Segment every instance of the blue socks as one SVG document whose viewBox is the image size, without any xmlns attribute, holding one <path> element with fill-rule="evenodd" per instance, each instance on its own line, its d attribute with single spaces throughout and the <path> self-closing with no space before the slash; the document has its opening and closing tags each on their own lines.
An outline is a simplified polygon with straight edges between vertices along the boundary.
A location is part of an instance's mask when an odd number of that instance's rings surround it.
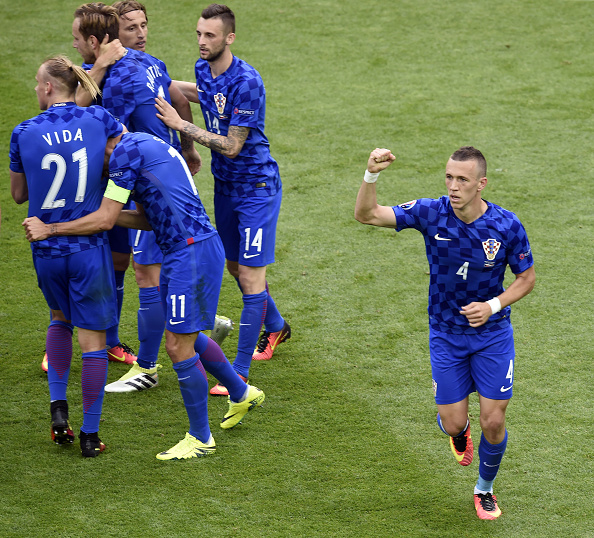
<svg viewBox="0 0 594 538">
<path fill-rule="evenodd" d="M 57 321 L 51 321 L 47 331 L 46 340 L 46 352 L 48 356 L 48 382 L 51 401 L 60 400 L 66 400 L 66 394 L 71 363 L 73 346 L 72 343 L 73 325 L 69 323 L 56 320 Z"/>
<path fill-rule="evenodd" d="M 278 309 L 269 291 L 268 283 L 266 283 L 267 300 L 267 304 L 266 315 L 264 323 L 265 327 L 268 332 L 277 332 L 282 330 L 285 322 Z"/>
<path fill-rule="evenodd" d="M 492 492 L 493 482 L 497 474 L 499 467 L 507 446 L 508 434 L 506 429 L 504 438 L 501 443 L 493 445 L 488 442 L 482 433 L 479 449 L 479 456 L 480 460 L 479 471 L 479 478 L 475 487 L 475 494 L 482 493 Z"/>
<path fill-rule="evenodd" d="M 208 384 L 206 374 L 201 361 L 198 352 L 195 356 L 180 362 L 173 364 L 173 368 L 177 374 L 180 389 L 189 420 L 190 425 L 189 429 L 189 433 L 203 443 L 208 443 L 211 433 L 209 428 L 207 398 L 208 398 Z"/>
<path fill-rule="evenodd" d="M 247 385 L 237 374 L 227 359 L 220 347 L 211 339 L 202 333 L 199 333 L 195 345 L 195 350 L 200 356 L 200 360 L 205 370 L 212 375 L 227 388 L 231 400 L 237 402 L 241 400 L 247 389 Z"/>
<path fill-rule="evenodd" d="M 101 415 L 104 396 L 104 389 L 107 377 L 108 361 L 107 352 L 104 348 L 103 350 L 88 352 L 82 354 L 82 375 L 81 380 L 83 403 L 83 424 L 80 430 L 86 433 L 91 433 L 98 432 Z"/>
<path fill-rule="evenodd" d="M 241 315 L 238 342 L 238 349 L 236 358 L 233 364 L 235 371 L 247 378 L 248 376 L 254 350 L 256 346 L 262 326 L 266 317 L 267 303 L 267 291 L 265 290 L 259 294 L 247 295 L 243 295 L 243 299 L 244 307 Z"/>
<path fill-rule="evenodd" d="M 138 336 L 140 344 L 137 362 L 139 366 L 146 369 L 150 369 L 155 367 L 158 359 L 158 355 L 165 327 L 165 314 L 162 306 L 158 287 L 139 288 L 138 332 Z"/>
</svg>

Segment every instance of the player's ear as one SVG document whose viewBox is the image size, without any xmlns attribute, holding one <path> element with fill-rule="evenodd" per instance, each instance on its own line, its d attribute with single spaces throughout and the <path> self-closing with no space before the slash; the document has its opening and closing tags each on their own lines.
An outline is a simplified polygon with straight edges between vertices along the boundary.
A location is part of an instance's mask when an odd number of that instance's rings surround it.
<svg viewBox="0 0 594 538">
<path fill-rule="evenodd" d="M 229 45 L 230 45 L 234 42 L 235 38 L 235 34 L 233 33 L 229 33 L 227 36 L 226 40 L 226 44 Z"/>
<path fill-rule="evenodd" d="M 97 50 L 100 46 L 100 42 L 95 35 L 90 35 L 88 41 L 91 46 L 92 50 Z"/>
<path fill-rule="evenodd" d="M 479 182 L 478 191 L 482 191 L 486 186 L 488 181 L 486 177 L 483 177 L 479 179 Z"/>
</svg>

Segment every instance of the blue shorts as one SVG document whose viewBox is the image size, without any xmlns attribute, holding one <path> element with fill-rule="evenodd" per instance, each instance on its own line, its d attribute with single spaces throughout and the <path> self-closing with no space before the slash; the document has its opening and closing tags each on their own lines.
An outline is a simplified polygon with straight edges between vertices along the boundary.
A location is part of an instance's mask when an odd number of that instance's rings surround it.
<svg viewBox="0 0 594 538">
<path fill-rule="evenodd" d="M 484 397 L 497 400 L 504 400 L 512 397 L 515 352 L 513 334 L 511 325 L 506 329 L 474 335 L 453 335 L 437 331 L 431 328 L 429 343 L 435 400 L 437 404 L 451 404 L 462 400 L 475 390 Z"/>
<path fill-rule="evenodd" d="M 216 227 L 224 246 L 226 260 L 238 262 L 242 265 L 256 267 L 266 266 L 275 262 L 275 250 L 276 228 L 282 200 L 282 190 L 275 195 L 267 197 L 243 197 L 227 196 L 215 193 L 214 203 Z"/>
<path fill-rule="evenodd" d="M 129 230 L 119 226 L 115 226 L 107 232 L 111 251 L 130 255 Z"/>
<path fill-rule="evenodd" d="M 130 237 L 129 241 L 132 248 L 133 260 L 138 264 L 144 265 L 159 264 L 163 263 L 163 254 L 156 242 L 156 237 L 154 231 L 149 231 L 130 229 L 129 231 Z"/>
<path fill-rule="evenodd" d="M 213 328 L 219 297 L 224 269 L 224 252 L 219 236 L 215 234 L 207 238 L 167 254 L 164 258 L 160 275 L 160 290 L 161 300 L 166 312 L 166 329 L 173 333 L 184 334 L 196 332 Z"/>
<path fill-rule="evenodd" d="M 104 330 L 118 323 L 115 288 L 116 286 L 110 246 L 105 245 L 58 258 L 46 259 L 32 256 L 38 279 L 38 286 L 42 291 L 50 309 L 63 311 L 64 317 L 77 327 L 92 330 Z"/>
</svg>

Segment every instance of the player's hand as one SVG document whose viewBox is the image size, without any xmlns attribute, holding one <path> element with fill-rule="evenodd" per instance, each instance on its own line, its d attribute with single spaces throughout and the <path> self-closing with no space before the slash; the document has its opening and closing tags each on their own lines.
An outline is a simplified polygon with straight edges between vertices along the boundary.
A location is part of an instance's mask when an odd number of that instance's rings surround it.
<svg viewBox="0 0 594 538">
<path fill-rule="evenodd" d="M 112 65 L 123 57 L 127 52 L 126 48 L 121 43 L 119 39 L 108 42 L 109 38 L 109 34 L 106 34 L 100 46 L 100 53 L 96 61 L 105 67 Z"/>
<path fill-rule="evenodd" d="M 41 220 L 36 217 L 28 217 L 23 221 L 22 225 L 25 229 L 27 239 L 31 242 L 40 241 L 46 239 L 50 234 L 50 225 L 45 224 Z"/>
<path fill-rule="evenodd" d="M 186 162 L 190 171 L 191 175 L 195 175 L 201 170 L 202 162 L 200 155 L 196 149 L 193 145 L 192 148 L 182 151 L 182 155 Z"/>
<path fill-rule="evenodd" d="M 155 98 L 155 106 L 158 112 L 157 112 L 156 116 L 165 123 L 168 127 L 178 131 L 181 131 L 183 128 L 183 121 L 177 112 L 164 98 L 159 96 Z"/>
<path fill-rule="evenodd" d="M 377 148 L 371 152 L 368 162 L 367 166 L 367 170 L 371 173 L 376 173 L 380 172 L 389 166 L 396 158 L 389 149 Z"/>
<path fill-rule="evenodd" d="M 473 302 L 465 306 L 460 310 L 460 314 L 466 317 L 471 327 L 478 327 L 486 323 L 492 314 L 491 306 L 485 302 Z"/>
</svg>

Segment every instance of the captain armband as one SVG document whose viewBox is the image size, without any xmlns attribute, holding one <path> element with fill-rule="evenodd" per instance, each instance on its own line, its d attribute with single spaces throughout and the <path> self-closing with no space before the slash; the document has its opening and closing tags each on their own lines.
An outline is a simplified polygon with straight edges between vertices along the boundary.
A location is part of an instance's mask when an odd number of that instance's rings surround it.
<svg viewBox="0 0 594 538">
<path fill-rule="evenodd" d="M 373 173 L 372 173 L 367 170 L 365 172 L 364 178 L 364 182 L 369 183 L 375 183 L 380 173 L 381 172 Z"/>
<path fill-rule="evenodd" d="M 497 313 L 502 309 L 501 305 L 500 300 L 496 297 L 485 302 L 491 307 L 492 315 Z"/>
<path fill-rule="evenodd" d="M 104 193 L 104 197 L 108 198 L 120 203 L 124 204 L 128 201 L 131 191 L 127 189 L 118 186 L 110 179 Z"/>
</svg>

